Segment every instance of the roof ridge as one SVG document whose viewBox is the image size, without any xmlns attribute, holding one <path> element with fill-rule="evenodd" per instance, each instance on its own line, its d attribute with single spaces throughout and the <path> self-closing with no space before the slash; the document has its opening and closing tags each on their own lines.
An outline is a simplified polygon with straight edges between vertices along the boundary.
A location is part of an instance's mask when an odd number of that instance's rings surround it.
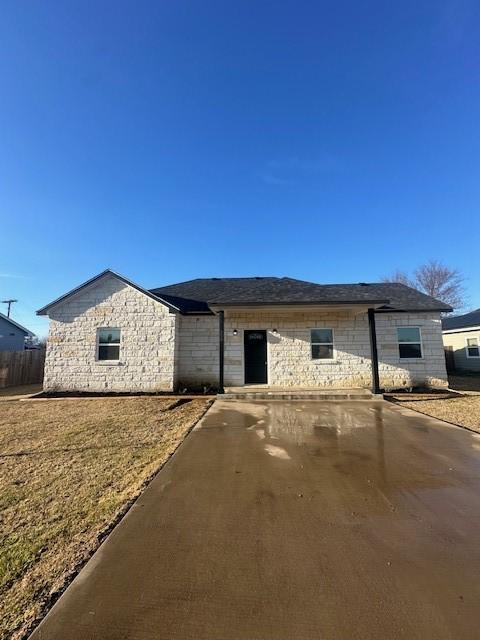
<svg viewBox="0 0 480 640">
<path fill-rule="evenodd" d="M 148 291 L 160 290 L 168 288 L 202 281 L 215 281 L 238 280 L 260 280 L 273 279 L 278 280 L 283 278 L 276 276 L 242 276 L 230 277 L 216 277 L 196 278 L 184 281 L 177 282 L 164 285 L 150 289 Z"/>
<path fill-rule="evenodd" d="M 192 283 L 203 279 L 199 278 L 195 278 L 193 279 L 192 279 L 176 283 L 171 283 L 171 284 L 158 287 L 154 287 L 148 290 L 152 292 L 154 291 L 166 288 L 173 286 L 175 286 Z"/>
<path fill-rule="evenodd" d="M 267 282 L 263 282 L 259 280 L 256 280 L 256 284 L 253 284 L 252 288 L 256 290 L 261 289 L 263 285 L 264 286 L 268 284 Z M 208 302 L 214 303 L 222 299 L 222 296 L 217 296 L 209 299 Z M 242 290 L 237 288 L 237 289 L 233 288 L 230 294 L 235 294 L 236 290 L 237 291 L 242 294 Z M 246 280 L 251 278 L 238 278 L 238 280 L 243 279 L 241 280 Z M 274 280 L 280 279 L 275 277 L 273 278 L 269 278 L 272 279 L 276 279 Z M 255 278 L 252 279 L 255 280 Z"/>
<path fill-rule="evenodd" d="M 221 281 L 271 280 L 285 280 L 323 287 L 346 286 L 355 286 L 359 285 L 376 286 L 399 286 L 404 287 L 418 291 L 424 295 L 428 295 L 409 285 L 398 282 L 389 282 L 377 281 L 335 282 L 321 283 L 288 276 L 221 276 L 215 277 L 195 278 L 184 281 L 176 282 L 151 288 L 149 291 L 161 290 L 182 285 L 189 284 L 196 282 Z"/>
<path fill-rule="evenodd" d="M 297 279 L 291 279 L 301 282 L 305 282 L 311 284 L 316 284 L 320 286 L 356 286 L 360 285 L 375 286 L 397 286 L 397 285 L 408 288 L 418 291 L 418 290 L 402 283 L 396 282 L 370 281 L 343 282 L 331 283 L 314 283 L 310 281 L 299 280 Z"/>
</svg>

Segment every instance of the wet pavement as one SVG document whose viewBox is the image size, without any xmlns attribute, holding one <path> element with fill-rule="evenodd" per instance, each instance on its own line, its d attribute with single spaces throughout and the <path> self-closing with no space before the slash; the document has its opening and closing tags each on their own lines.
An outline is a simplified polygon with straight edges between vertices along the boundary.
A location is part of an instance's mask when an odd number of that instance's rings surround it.
<svg viewBox="0 0 480 640">
<path fill-rule="evenodd" d="M 480 436 L 383 402 L 217 401 L 68 589 L 32 637 L 36 640 L 307 640 L 475 639 L 480 638 Z"/>
</svg>

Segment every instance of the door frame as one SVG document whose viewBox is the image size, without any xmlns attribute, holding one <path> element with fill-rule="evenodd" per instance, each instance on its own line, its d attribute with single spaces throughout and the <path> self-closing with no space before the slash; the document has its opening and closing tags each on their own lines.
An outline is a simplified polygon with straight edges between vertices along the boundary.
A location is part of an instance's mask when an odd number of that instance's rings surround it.
<svg viewBox="0 0 480 640">
<path fill-rule="evenodd" d="M 262 384 L 269 385 L 270 376 L 269 367 L 270 363 L 269 350 L 268 329 L 253 329 L 249 328 L 242 330 L 242 344 L 243 382 L 243 386 L 248 385 Z M 260 332 L 265 333 L 266 355 L 266 383 L 250 383 L 246 382 L 246 369 L 245 346 L 245 332 Z"/>
</svg>

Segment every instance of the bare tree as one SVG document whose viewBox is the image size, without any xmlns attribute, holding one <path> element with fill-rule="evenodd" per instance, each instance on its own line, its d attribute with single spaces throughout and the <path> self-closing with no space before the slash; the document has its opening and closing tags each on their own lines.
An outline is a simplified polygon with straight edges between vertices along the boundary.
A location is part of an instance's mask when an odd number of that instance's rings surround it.
<svg viewBox="0 0 480 640">
<path fill-rule="evenodd" d="M 389 276 L 385 276 L 381 278 L 383 282 L 388 282 L 399 283 L 404 284 L 408 286 L 416 286 L 411 280 L 406 273 L 398 269 Z"/>
<path fill-rule="evenodd" d="M 430 260 L 429 262 L 418 267 L 415 271 L 415 280 L 418 288 L 428 294 L 458 309 L 465 305 L 465 300 L 464 279 L 460 272 L 456 269 L 452 269 L 436 260 Z"/>
<path fill-rule="evenodd" d="M 462 308 L 465 304 L 465 298 L 464 279 L 461 273 L 456 269 L 452 269 L 436 260 L 432 260 L 420 266 L 415 270 L 413 278 L 410 278 L 407 273 L 397 269 L 391 276 L 383 277 L 382 282 L 399 282 L 417 289 L 448 304 L 456 309 Z"/>
</svg>

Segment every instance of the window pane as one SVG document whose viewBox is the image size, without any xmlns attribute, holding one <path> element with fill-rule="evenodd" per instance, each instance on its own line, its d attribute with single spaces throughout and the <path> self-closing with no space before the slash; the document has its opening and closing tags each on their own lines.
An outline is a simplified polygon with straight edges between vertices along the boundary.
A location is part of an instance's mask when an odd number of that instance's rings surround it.
<svg viewBox="0 0 480 640">
<path fill-rule="evenodd" d="M 399 348 L 400 358 L 422 358 L 421 348 L 421 344 L 404 344 L 400 343 Z"/>
<path fill-rule="evenodd" d="M 312 345 L 312 359 L 333 359 L 333 345 Z"/>
<path fill-rule="evenodd" d="M 99 329 L 99 344 L 120 344 L 120 329 Z"/>
<path fill-rule="evenodd" d="M 478 346 L 473 346 L 475 347 L 468 347 L 468 353 L 469 357 L 479 357 L 480 353 L 480 350 Z"/>
<path fill-rule="evenodd" d="M 333 333 L 332 329 L 325 329 L 315 329 L 311 330 L 311 343 L 333 343 Z"/>
<path fill-rule="evenodd" d="M 99 346 L 98 359 L 101 360 L 119 360 L 119 346 L 114 345 L 112 346 Z"/>
<path fill-rule="evenodd" d="M 478 343 L 477 338 L 467 338 L 467 345 L 470 346 L 478 346 Z"/>
<path fill-rule="evenodd" d="M 420 329 L 417 327 L 403 327 L 401 328 L 397 328 L 398 340 L 400 342 L 420 342 Z"/>
</svg>

